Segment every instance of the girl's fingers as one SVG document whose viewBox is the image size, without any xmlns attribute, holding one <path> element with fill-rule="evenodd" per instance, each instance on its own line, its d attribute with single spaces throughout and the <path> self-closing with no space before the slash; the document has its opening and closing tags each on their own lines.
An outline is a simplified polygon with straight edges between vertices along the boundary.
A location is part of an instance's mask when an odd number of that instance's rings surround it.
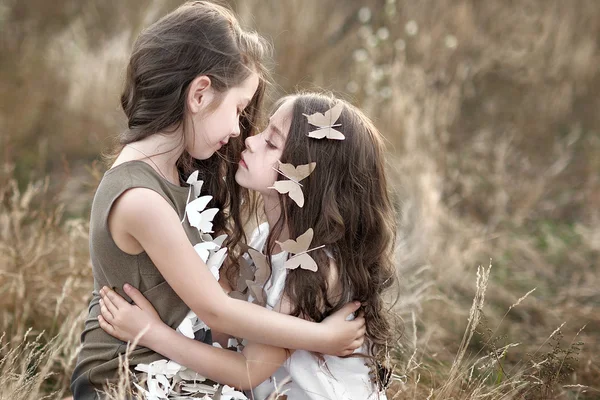
<svg viewBox="0 0 600 400">
<path fill-rule="evenodd" d="M 353 347 L 358 348 L 360 348 L 364 343 L 364 336 L 359 339 L 358 339 L 353 343 Z"/>
<path fill-rule="evenodd" d="M 138 289 L 128 284 L 124 284 L 123 288 L 126 293 L 134 302 L 141 309 L 145 310 L 151 307 L 153 309 L 152 305 L 144 296 Z"/>
<path fill-rule="evenodd" d="M 109 298 L 117 308 L 118 309 L 130 305 L 126 300 L 113 290 L 105 287 L 104 290 L 105 296 Z"/>
<path fill-rule="evenodd" d="M 366 324 L 366 322 L 364 316 L 363 316 L 359 314 L 359 315 L 353 322 L 360 328 L 364 327 Z"/>
<path fill-rule="evenodd" d="M 113 316 L 113 317 L 116 316 L 119 310 L 119 308 L 115 306 L 111 299 L 107 296 L 103 296 L 101 299 L 108 310 Z"/>
<path fill-rule="evenodd" d="M 360 306 L 360 302 L 350 302 L 343 306 L 338 312 L 342 313 L 344 317 L 347 317 L 355 312 Z"/>
<path fill-rule="evenodd" d="M 100 305 L 100 309 L 101 313 L 105 320 L 109 321 L 113 321 L 114 320 L 114 316 L 108 309 L 105 302 L 104 302 L 101 298 L 99 302 Z"/>
<path fill-rule="evenodd" d="M 98 315 L 98 321 L 101 328 L 102 329 L 109 334 L 113 336 L 115 335 L 115 331 L 113 326 L 111 325 L 100 315 L 99 317 Z"/>
<path fill-rule="evenodd" d="M 364 337 L 362 337 L 352 342 L 351 346 L 346 349 L 344 353 L 344 355 L 349 355 L 354 353 L 354 351 L 361 347 L 364 343 Z"/>
<path fill-rule="evenodd" d="M 359 330 L 357 333 L 356 339 L 364 338 L 364 336 L 366 332 L 366 325 L 363 325 Z"/>
</svg>

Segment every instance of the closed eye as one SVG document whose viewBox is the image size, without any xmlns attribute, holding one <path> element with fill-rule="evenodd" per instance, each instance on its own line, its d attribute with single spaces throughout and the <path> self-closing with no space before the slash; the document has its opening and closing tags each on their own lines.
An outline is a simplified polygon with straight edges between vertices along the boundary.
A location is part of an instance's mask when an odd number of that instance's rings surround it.
<svg viewBox="0 0 600 400">
<path fill-rule="evenodd" d="M 268 147 L 272 149 L 277 149 L 277 145 L 276 147 L 269 139 L 265 139 L 265 143 L 266 142 Z"/>
</svg>

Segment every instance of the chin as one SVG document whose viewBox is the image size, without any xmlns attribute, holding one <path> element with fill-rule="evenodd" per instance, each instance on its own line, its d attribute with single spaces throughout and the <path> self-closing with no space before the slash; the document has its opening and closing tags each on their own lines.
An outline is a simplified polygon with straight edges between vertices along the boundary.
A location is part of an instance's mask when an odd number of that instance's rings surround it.
<svg viewBox="0 0 600 400">
<path fill-rule="evenodd" d="M 206 151 L 202 151 L 190 152 L 189 153 L 194 159 L 201 160 L 205 160 L 210 158 L 217 152 L 215 151 L 209 151 L 211 152 L 204 150 Z"/>
<path fill-rule="evenodd" d="M 238 168 L 235 174 L 235 180 L 238 185 L 243 186 L 243 180 L 240 176 L 241 172 L 240 173 L 241 167 L 238 166 Z"/>
</svg>

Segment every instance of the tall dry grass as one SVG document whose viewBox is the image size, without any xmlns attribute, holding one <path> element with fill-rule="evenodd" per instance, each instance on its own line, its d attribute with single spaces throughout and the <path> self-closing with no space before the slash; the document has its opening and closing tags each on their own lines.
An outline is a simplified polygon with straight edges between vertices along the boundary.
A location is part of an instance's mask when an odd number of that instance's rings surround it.
<svg viewBox="0 0 600 400">
<path fill-rule="evenodd" d="M 517 2 L 350 0 L 342 2 L 309 0 L 271 1 L 247 0 L 231 3 L 246 23 L 272 39 L 276 52 L 274 97 L 294 89 L 320 87 L 336 91 L 368 112 L 389 141 L 389 166 L 401 228 L 396 256 L 403 287 L 397 307 L 406 324 L 404 341 L 391 346 L 395 371 L 390 398 L 599 399 L 600 368 L 598 361 L 600 329 L 598 255 L 600 251 L 600 120 L 598 116 L 600 10 L 595 0 L 524 0 Z M 38 398 L 45 393 L 64 394 L 77 345 L 76 331 L 91 288 L 86 223 L 91 191 L 99 176 L 87 167 L 110 145 L 114 133 L 125 126 L 117 107 L 123 68 L 136 32 L 181 2 L 140 0 L 135 6 L 125 2 L 88 0 L 48 2 L 8 0 L 0 8 L 1 37 L 0 80 L 0 138 L 3 170 L 0 180 L 0 299 L 3 354 L 0 398 Z M 492 259 L 492 270 L 477 270 Z"/>
</svg>

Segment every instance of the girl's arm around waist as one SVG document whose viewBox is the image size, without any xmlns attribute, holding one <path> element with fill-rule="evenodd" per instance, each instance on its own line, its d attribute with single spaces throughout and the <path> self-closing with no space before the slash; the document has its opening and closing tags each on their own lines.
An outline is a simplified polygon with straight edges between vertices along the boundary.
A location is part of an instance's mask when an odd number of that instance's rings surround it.
<svg viewBox="0 0 600 400">
<path fill-rule="evenodd" d="M 212 346 L 186 337 L 162 322 L 158 314 L 149 301 L 136 289 L 126 285 L 125 291 L 136 303 L 131 305 L 115 292 L 107 289 L 101 289 L 101 315 L 99 319 L 100 327 L 108 333 L 122 340 L 131 341 L 137 336 L 137 332 L 146 331 L 139 341 L 140 344 L 198 373 L 215 381 L 242 389 L 250 389 L 261 383 L 275 372 L 292 352 L 284 349 L 262 344 L 252 343 L 248 344 L 241 353 Z"/>
<path fill-rule="evenodd" d="M 301 349 L 335 355 L 348 355 L 361 345 L 364 331 L 364 318 L 358 318 L 353 321 L 346 321 L 346 316 L 356 310 L 361 304 L 350 303 L 341 310 L 319 323 L 308 322 L 302 319 L 274 312 L 253 304 L 231 298 L 224 293 L 219 284 L 214 278 L 206 265 L 196 253 L 181 225 L 180 219 L 174 209 L 157 193 L 148 189 L 136 188 L 126 191 L 118 200 L 110 211 L 114 216 L 111 231 L 120 230 L 135 239 L 146 252 L 168 283 L 185 303 L 208 325 L 218 331 L 225 332 L 237 337 L 244 337 L 251 341 L 286 348 Z"/>
</svg>

